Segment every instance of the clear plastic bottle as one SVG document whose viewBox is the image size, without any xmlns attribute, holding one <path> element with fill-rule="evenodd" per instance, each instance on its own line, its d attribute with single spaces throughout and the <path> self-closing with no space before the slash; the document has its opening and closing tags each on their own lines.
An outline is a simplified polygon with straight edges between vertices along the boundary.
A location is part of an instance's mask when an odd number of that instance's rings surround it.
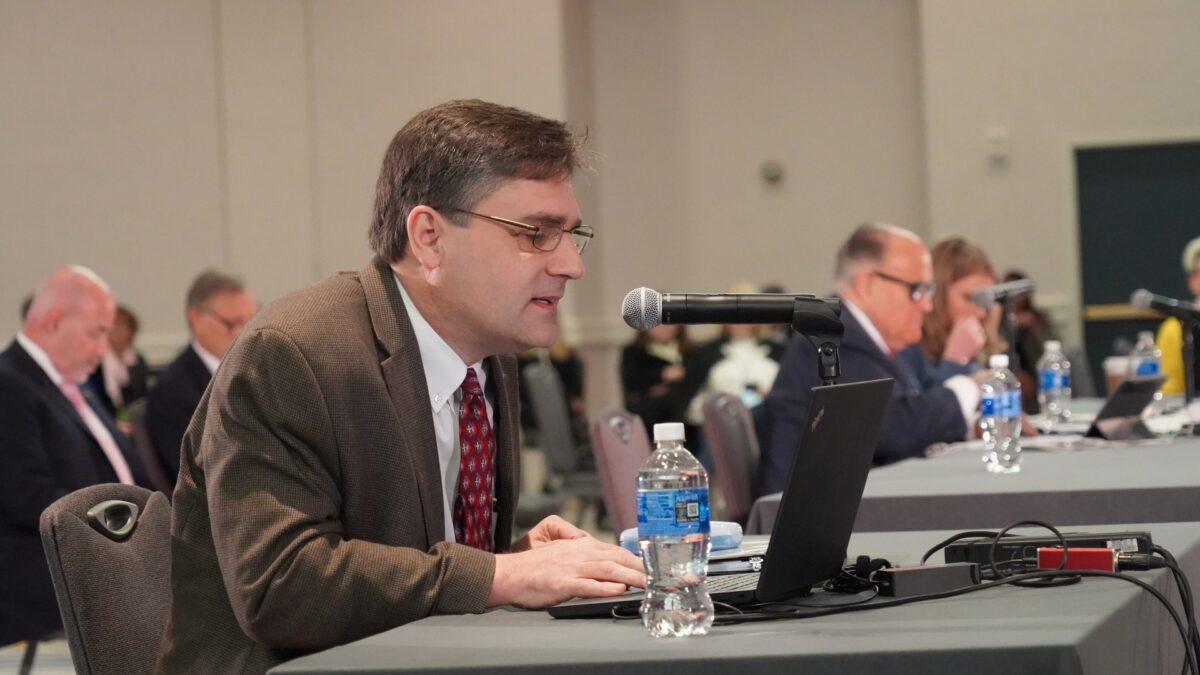
<svg viewBox="0 0 1200 675">
<path fill-rule="evenodd" d="M 643 465 L 637 477 L 638 542 L 644 565 L 648 576 L 645 598 L 641 606 L 641 616 L 648 631 L 653 637 L 682 637 L 707 634 L 714 618 L 714 606 L 705 585 L 710 534 L 708 477 L 703 467 L 684 446 L 684 426 L 680 423 L 654 424 L 655 450 Z"/>
<path fill-rule="evenodd" d="M 1141 331 L 1129 358 L 1130 365 L 1129 378 L 1142 378 L 1157 377 L 1161 371 L 1161 352 L 1156 346 L 1153 331 Z M 1162 413 L 1162 393 L 1159 391 L 1154 393 L 1154 398 L 1146 413 L 1152 415 Z"/>
<path fill-rule="evenodd" d="M 1043 357 L 1037 362 L 1038 382 L 1038 399 L 1041 412 L 1046 422 L 1051 428 L 1056 424 L 1068 420 L 1070 416 L 1070 403 L 1072 395 L 1071 384 L 1071 364 L 1062 351 L 1061 342 L 1056 340 L 1045 341 Z"/>
<path fill-rule="evenodd" d="M 1138 334 L 1138 339 L 1130 355 L 1130 369 L 1129 376 L 1135 378 L 1154 377 L 1159 375 L 1161 368 L 1161 352 L 1156 348 L 1153 331 L 1143 331 Z"/>
<path fill-rule="evenodd" d="M 1009 360 L 1007 354 L 994 354 L 989 359 L 989 370 L 981 384 L 981 433 L 985 450 L 984 458 L 988 471 L 995 473 L 1015 473 L 1020 471 L 1021 394 L 1019 381 L 1013 373 L 1008 370 Z"/>
</svg>

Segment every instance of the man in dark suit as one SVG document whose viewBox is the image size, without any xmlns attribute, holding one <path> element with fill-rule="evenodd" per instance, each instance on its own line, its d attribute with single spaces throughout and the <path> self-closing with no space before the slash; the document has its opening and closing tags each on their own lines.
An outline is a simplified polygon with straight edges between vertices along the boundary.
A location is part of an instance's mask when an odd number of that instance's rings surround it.
<svg viewBox="0 0 1200 675">
<path fill-rule="evenodd" d="M 926 388 L 904 362 L 893 357 L 899 350 L 920 340 L 922 317 L 932 309 L 932 267 L 928 250 L 914 233 L 886 224 L 861 225 L 839 249 L 836 272 L 845 330 L 840 351 L 841 383 L 892 377 L 895 381 L 874 457 L 876 465 L 922 456 L 932 443 L 963 440 L 978 399 L 978 387 L 972 378 L 961 376 L 951 378 L 941 385 Z M 821 385 L 815 351 L 804 337 L 795 337 L 788 348 L 771 391 L 758 415 L 761 424 L 760 490 L 763 494 L 782 491 L 803 431 L 804 417 L 813 386 Z"/>
<path fill-rule="evenodd" d="M 192 283 L 186 296 L 186 316 L 192 340 L 161 375 L 147 401 L 146 424 L 151 440 L 168 480 L 174 485 L 179 469 L 180 443 L 203 394 L 220 362 L 241 329 L 258 309 L 254 298 L 237 279 L 212 270 L 201 273 Z"/>
<path fill-rule="evenodd" d="M 55 500 L 75 490 L 95 484 L 115 482 L 147 485 L 147 480 L 132 448 L 106 411 L 80 386 L 107 350 L 107 335 L 112 325 L 115 306 L 111 292 L 100 278 L 86 268 L 70 267 L 57 270 L 39 287 L 20 333 L 0 357 L 0 644 L 39 636 L 62 628 L 38 529 L 40 513 Z"/>
<path fill-rule="evenodd" d="M 184 439 L 172 524 L 173 603 L 158 668 L 165 672 L 259 672 L 297 654 L 348 642 L 433 614 L 480 612 L 495 605 L 547 606 L 575 596 L 615 595 L 645 582 L 641 564 L 634 556 L 551 516 L 518 541 L 512 541 L 519 475 L 516 351 L 551 345 L 557 335 L 556 313 L 567 282 L 583 275 L 582 250 L 592 232 L 583 225 L 569 179 L 578 162 L 575 139 L 562 123 L 481 101 L 455 101 L 419 113 L 395 136 L 383 160 L 370 239 L 377 258 L 357 274 L 340 274 L 274 302 L 249 323 L 225 358 Z"/>
</svg>

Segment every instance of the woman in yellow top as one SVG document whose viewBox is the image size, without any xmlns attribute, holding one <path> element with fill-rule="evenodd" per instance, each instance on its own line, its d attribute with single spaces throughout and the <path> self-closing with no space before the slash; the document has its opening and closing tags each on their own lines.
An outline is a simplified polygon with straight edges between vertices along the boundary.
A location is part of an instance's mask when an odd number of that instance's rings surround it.
<svg viewBox="0 0 1200 675">
<path fill-rule="evenodd" d="M 1185 388 L 1184 369 L 1182 355 L 1182 324 L 1178 319 L 1168 318 L 1160 326 L 1157 334 L 1156 345 L 1161 353 L 1161 368 L 1166 380 L 1162 388 L 1163 394 L 1182 394 Z M 1188 289 L 1200 302 L 1200 236 L 1189 242 L 1184 249 L 1182 260 L 1183 269 L 1188 278 Z"/>
</svg>

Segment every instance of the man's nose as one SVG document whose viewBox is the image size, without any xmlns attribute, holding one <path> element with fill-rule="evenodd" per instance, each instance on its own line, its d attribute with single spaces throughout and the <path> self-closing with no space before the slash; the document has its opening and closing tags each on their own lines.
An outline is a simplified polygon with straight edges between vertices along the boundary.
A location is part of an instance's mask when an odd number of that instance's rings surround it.
<svg viewBox="0 0 1200 675">
<path fill-rule="evenodd" d="M 552 259 L 547 271 L 554 276 L 565 276 L 571 279 L 578 279 L 582 277 L 585 271 L 585 265 L 580 254 L 576 249 L 569 234 L 565 234 L 557 247 L 551 253 Z"/>
</svg>

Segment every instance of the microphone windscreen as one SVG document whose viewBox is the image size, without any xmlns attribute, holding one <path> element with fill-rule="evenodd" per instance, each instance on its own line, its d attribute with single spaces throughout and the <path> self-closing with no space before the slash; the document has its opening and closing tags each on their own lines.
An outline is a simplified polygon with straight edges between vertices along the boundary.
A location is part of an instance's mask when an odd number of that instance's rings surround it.
<svg viewBox="0 0 1200 675">
<path fill-rule="evenodd" d="M 661 294 L 654 290 L 644 287 L 640 287 L 627 293 L 622 304 L 622 317 L 626 324 L 637 330 L 647 330 L 661 324 Z"/>
<path fill-rule="evenodd" d="M 973 292 L 970 297 L 971 302 L 980 308 L 986 310 L 990 309 L 995 300 L 990 288 L 985 288 Z"/>
<path fill-rule="evenodd" d="M 1137 289 L 1130 295 L 1130 304 L 1134 307 L 1140 309 L 1151 309 L 1151 305 L 1153 298 L 1153 294 L 1145 289 Z"/>
</svg>

